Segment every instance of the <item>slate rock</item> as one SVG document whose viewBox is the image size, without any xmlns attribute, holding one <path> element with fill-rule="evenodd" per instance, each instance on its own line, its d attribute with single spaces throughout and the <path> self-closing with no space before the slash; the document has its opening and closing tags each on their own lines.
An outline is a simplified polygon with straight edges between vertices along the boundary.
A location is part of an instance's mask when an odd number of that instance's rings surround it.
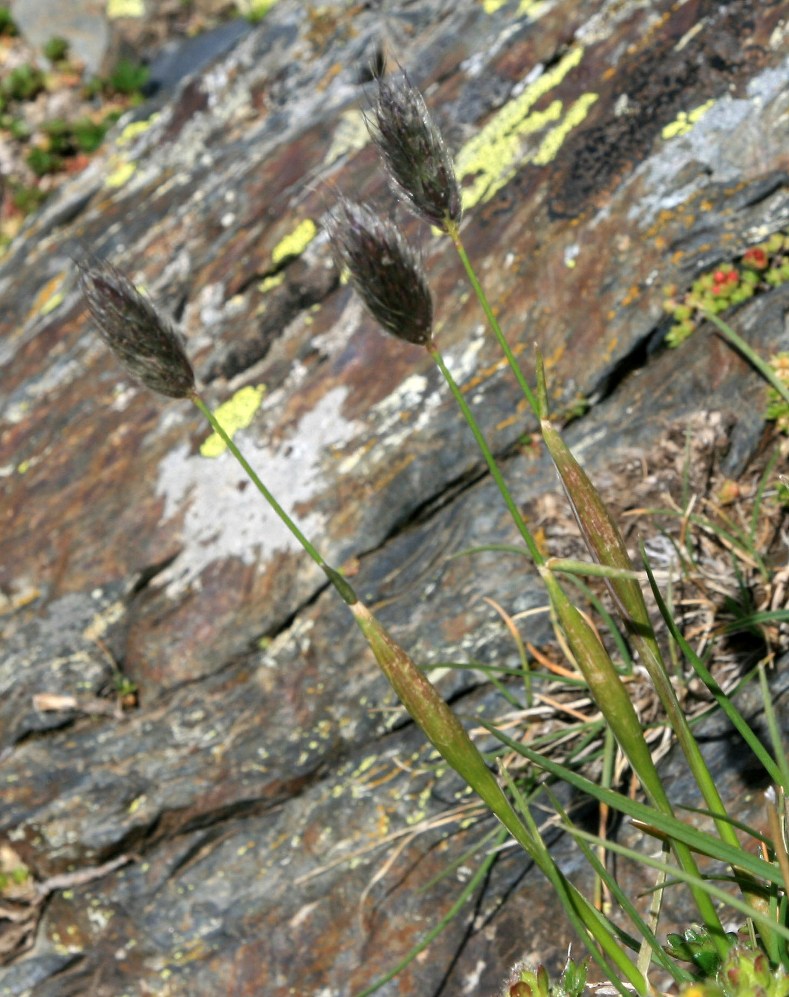
<svg viewBox="0 0 789 997">
<path fill-rule="evenodd" d="M 788 224 L 786 73 L 781 4 L 668 3 L 399 3 L 327 8 L 307 19 L 300 3 L 280 0 L 262 23 L 203 71 L 184 80 L 151 117 L 122 120 L 107 148 L 31 219 L 0 265 L 0 464 L 3 495 L 0 570 L 4 627 L 0 833 L 40 885 L 70 881 L 26 908 L 31 928 L 0 973 L 0 994 L 355 994 L 398 962 L 446 914 L 485 847 L 492 821 L 427 824 L 470 800 L 396 707 L 346 613 L 188 403 L 156 399 L 127 380 L 92 331 L 78 293 L 73 258 L 90 251 L 123 267 L 179 323 L 211 404 L 244 423 L 235 439 L 275 493 L 421 665 L 458 661 L 517 667 L 517 652 L 486 596 L 526 619 L 524 636 L 539 648 L 552 638 L 536 576 L 513 555 L 450 556 L 471 547 L 515 542 L 505 510 L 429 357 L 380 334 L 334 269 L 322 224 L 333 189 L 372 200 L 421 245 L 437 304 L 437 341 L 498 455 L 517 500 L 539 526 L 541 503 L 558 491 L 553 471 L 529 442 L 534 427 L 467 291 L 452 247 L 394 206 L 362 120 L 367 67 L 384 40 L 446 125 L 468 203 L 463 237 L 524 365 L 536 338 L 547 360 L 553 405 L 588 404 L 567 438 L 621 508 L 638 495 L 617 487 L 616 462 L 649 460 L 661 436 L 695 419 L 732 427 L 731 474 L 746 467 L 765 439 L 762 381 L 707 328 L 676 352 L 663 350 L 662 285 L 681 285 Z M 429 951 L 381 990 L 383 994 L 493 994 L 516 958 L 535 956 L 560 967 L 570 935 L 549 892 L 524 857 L 511 849 Z M 734 316 L 763 355 L 787 347 L 785 286 L 753 299 Z M 479 670 L 435 675 L 468 724 L 507 707 Z M 115 711 L 116 672 L 137 686 L 138 705 Z M 76 697 L 60 716 L 34 710 L 41 694 Z M 556 851 L 572 876 L 584 876 L 578 850 L 563 838 Z M 551 543 L 570 543 L 547 523 Z"/>
</svg>

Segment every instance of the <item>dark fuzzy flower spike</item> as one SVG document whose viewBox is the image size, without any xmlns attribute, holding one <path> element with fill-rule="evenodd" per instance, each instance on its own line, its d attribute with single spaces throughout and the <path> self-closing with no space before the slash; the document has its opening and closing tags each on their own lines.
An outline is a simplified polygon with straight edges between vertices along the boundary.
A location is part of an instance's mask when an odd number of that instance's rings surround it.
<svg viewBox="0 0 789 997">
<path fill-rule="evenodd" d="M 178 335 L 168 322 L 161 317 L 148 299 L 140 294 L 124 274 L 109 263 L 88 261 L 77 263 L 80 273 L 80 285 L 89 309 L 97 325 L 100 337 L 112 350 L 130 375 L 137 381 L 154 391 L 167 397 L 182 398 L 190 396 L 195 388 L 194 372 Z"/>
<path fill-rule="evenodd" d="M 406 74 L 391 82 L 379 77 L 377 98 L 372 112 L 371 131 L 396 190 L 404 196 L 418 215 L 445 231 L 448 221 L 459 225 L 462 215 L 461 196 L 452 161 L 443 139 L 429 112 L 421 94 L 410 82 Z"/>
<path fill-rule="evenodd" d="M 396 227 L 376 214 L 369 207 L 342 200 L 331 216 L 328 226 L 337 263 L 348 270 L 352 284 L 373 317 L 391 334 L 412 344 L 426 346 L 432 342 L 433 312 L 432 298 L 421 260 L 405 241 Z"/>
</svg>

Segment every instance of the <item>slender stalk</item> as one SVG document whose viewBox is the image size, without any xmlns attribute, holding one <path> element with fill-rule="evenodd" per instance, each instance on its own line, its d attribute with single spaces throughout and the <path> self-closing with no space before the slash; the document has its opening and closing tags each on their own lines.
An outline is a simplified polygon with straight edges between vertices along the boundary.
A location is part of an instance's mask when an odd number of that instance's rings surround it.
<svg viewBox="0 0 789 997">
<path fill-rule="evenodd" d="M 717 316 L 707 311 L 703 311 L 704 317 L 713 324 L 724 339 L 728 341 L 767 381 L 780 395 L 789 405 L 789 387 L 776 374 L 772 367 L 733 329 Z"/>
<path fill-rule="evenodd" d="M 551 572 L 543 568 L 541 573 L 553 605 L 579 667 L 588 683 L 591 692 L 654 806 L 668 816 L 673 816 L 673 810 L 643 734 L 642 728 L 626 688 L 614 668 L 609 656 L 595 634 L 561 589 Z M 723 958 L 728 950 L 724 931 L 708 893 L 691 884 L 694 901 L 719 953 Z M 701 877 L 690 848 L 678 841 L 672 841 L 677 860 L 685 871 L 696 877 Z"/>
<path fill-rule="evenodd" d="M 534 414 L 540 419 L 540 408 L 536 397 L 522 372 L 516 357 L 513 353 L 474 270 L 463 243 L 458 224 L 448 219 L 446 225 L 446 230 L 453 243 L 471 284 L 494 334 L 523 393 Z"/>
<path fill-rule="evenodd" d="M 330 566 L 285 511 L 248 462 L 221 424 L 195 390 L 188 396 L 205 417 L 213 429 L 221 439 L 265 500 L 305 551 L 323 571 L 333 586 L 346 603 L 351 605 L 359 600 L 352 587 L 338 571 Z"/>
<path fill-rule="evenodd" d="M 500 766 L 501 775 L 514 798 L 517 806 L 545 865 L 545 869 L 535 857 L 535 862 L 543 871 L 563 905 L 578 935 L 584 942 L 595 960 L 609 978 L 612 984 L 623 994 L 628 992 L 618 981 L 612 968 L 616 969 L 639 993 L 643 993 L 646 981 L 633 962 L 615 941 L 612 924 L 568 882 L 550 855 L 527 804 L 505 766 Z M 595 941 L 600 948 L 595 948 Z"/>
<path fill-rule="evenodd" d="M 604 919 L 593 907 L 564 877 L 537 835 L 524 825 L 476 746 L 454 713 L 406 653 L 391 637 L 363 604 L 357 601 L 350 608 L 380 667 L 409 713 L 443 758 L 471 787 L 532 859 L 538 868 L 554 886 L 571 920 L 580 919 L 598 943 L 615 961 L 639 994 L 645 993 L 645 982 L 632 963 L 626 959 L 616 944 Z"/>
<path fill-rule="evenodd" d="M 323 558 L 280 505 L 196 391 L 188 395 L 223 441 L 262 496 L 313 560 L 320 566 L 351 610 L 381 669 L 412 718 L 445 760 L 475 791 L 507 830 L 519 843 L 557 890 L 572 920 L 579 919 L 616 964 L 639 994 L 646 994 L 646 985 L 642 976 L 616 945 L 601 916 L 575 888 L 567 882 L 544 847 L 523 824 L 472 740 L 454 713 L 410 657 L 391 637 L 355 594 L 352 588 Z M 486 445 L 484 450 L 495 468 L 495 461 Z"/>
<path fill-rule="evenodd" d="M 604 657 L 610 666 L 601 671 L 584 666 L 581 661 L 587 657 L 582 646 L 593 638 L 586 634 L 584 622 L 562 591 L 550 572 L 544 570 L 542 574 L 553 604 L 559 612 L 563 625 L 576 633 L 576 638 L 568 636 L 579 659 L 583 672 L 617 737 L 655 805 L 671 816 L 673 812 L 656 769 L 631 702 L 604 649 L 600 647 L 600 654 L 594 656 L 599 664 Z M 471 430 L 516 525 L 538 567 L 544 565 L 545 561 L 505 483 L 492 453 L 473 414 L 435 344 L 431 342 L 426 347 L 450 388 Z M 723 957 L 727 949 L 723 928 L 708 895 L 694 890 L 694 898 L 698 909 Z M 680 843 L 675 843 L 677 858 L 685 870 L 698 876 L 698 869 L 690 850 Z M 632 577 L 632 565 L 628 562 L 626 566 L 614 559 L 614 566 L 627 576 L 626 580 L 640 593 L 640 589 Z M 543 423 L 544 433 L 549 424 Z M 608 558 L 603 563 L 612 563 Z M 621 696 L 615 693 L 620 688 Z"/>
<path fill-rule="evenodd" d="M 470 408 L 435 344 L 431 343 L 427 348 L 449 387 L 471 431 L 516 526 L 524 541 L 535 564 L 540 565 L 544 563 L 544 558 L 501 474 L 496 461 L 478 424 Z"/>
<path fill-rule="evenodd" d="M 537 843 L 518 817 L 478 750 L 453 712 L 441 698 L 430 682 L 355 595 L 351 586 L 329 565 L 283 509 L 201 398 L 194 392 L 189 396 L 226 445 L 266 501 L 313 560 L 322 568 L 349 606 L 379 665 L 411 716 L 443 757 L 477 793 L 510 833 L 528 853 L 543 873 L 559 890 L 570 912 L 574 912 L 594 935 L 598 943 L 610 949 L 620 964 L 624 957 L 600 922 L 599 917 L 582 895 L 566 882 L 545 850 Z M 473 427 L 494 475 L 508 498 L 511 509 L 522 520 L 470 411 L 455 384 L 463 410 Z M 645 992 L 643 979 L 628 961 L 629 969 L 621 967 L 640 994 Z M 524 523 L 523 528 L 540 556 Z"/>
<path fill-rule="evenodd" d="M 601 564 L 621 569 L 622 573 L 606 578 L 608 587 L 621 614 L 633 645 L 650 677 L 675 735 L 708 809 L 712 815 L 721 840 L 735 847 L 740 845 L 734 829 L 727 819 L 726 808 L 673 688 L 657 640 L 640 585 L 626 574 L 633 566 L 618 527 L 599 493 L 558 432 L 546 418 L 541 423 L 544 440 L 559 473 L 572 508 L 590 551 Z M 733 872 L 739 886 L 754 906 L 764 908 L 765 902 L 749 888 L 749 884 L 734 867 Z M 605 712 L 605 700 L 597 699 L 601 707 Z"/>
<path fill-rule="evenodd" d="M 599 493 L 558 432 L 547 419 L 542 421 L 543 438 L 556 466 L 587 545 L 599 563 L 620 571 L 607 577 L 607 583 L 627 628 L 629 636 L 654 685 L 669 721 L 710 811 L 718 817 L 726 816 L 725 807 L 685 716 L 669 678 L 640 586 L 631 573 L 633 566 L 620 531 Z M 737 837 L 728 821 L 719 818 L 716 822 L 720 836 L 733 845 Z"/>
</svg>

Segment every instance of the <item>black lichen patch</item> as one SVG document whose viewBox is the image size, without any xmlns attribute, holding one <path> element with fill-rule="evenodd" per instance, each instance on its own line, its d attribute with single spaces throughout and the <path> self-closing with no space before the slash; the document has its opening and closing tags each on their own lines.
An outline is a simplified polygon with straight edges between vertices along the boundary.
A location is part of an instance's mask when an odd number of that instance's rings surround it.
<svg viewBox="0 0 789 997">
<path fill-rule="evenodd" d="M 552 217 L 574 217 L 603 198 L 635 164 L 646 159 L 661 131 L 682 113 L 727 93 L 737 92 L 737 87 L 753 77 L 768 53 L 760 43 L 765 24 L 756 24 L 753 12 L 743 3 L 720 4 L 699 0 L 682 8 L 643 44 L 631 47 L 626 58 L 618 60 L 616 74 L 603 85 L 611 99 L 599 102 L 600 109 L 613 107 L 615 95 L 621 95 L 621 112 L 570 137 L 563 148 L 564 169 L 553 179 L 548 202 Z"/>
</svg>

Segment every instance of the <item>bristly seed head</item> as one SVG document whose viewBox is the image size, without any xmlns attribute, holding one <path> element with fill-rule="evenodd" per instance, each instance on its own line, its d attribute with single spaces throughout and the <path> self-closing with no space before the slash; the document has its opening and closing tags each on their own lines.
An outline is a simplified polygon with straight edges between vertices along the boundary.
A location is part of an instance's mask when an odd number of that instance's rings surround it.
<svg viewBox="0 0 789 997">
<path fill-rule="evenodd" d="M 402 194 L 415 212 L 427 221 L 446 231 L 449 222 L 459 225 L 462 215 L 461 196 L 452 161 L 443 139 L 428 110 L 422 95 L 403 72 L 400 78 L 393 80 L 377 79 L 377 97 L 372 112 L 372 119 L 368 121 L 373 138 L 381 153 L 385 166 L 397 192 Z"/>
<path fill-rule="evenodd" d="M 432 341 L 433 315 L 432 297 L 421 260 L 392 223 L 381 218 L 367 206 L 341 200 L 329 218 L 328 227 L 336 260 L 339 266 L 348 270 L 352 284 L 369 311 L 385 330 L 403 340 L 416 345 L 428 346 Z"/>
<path fill-rule="evenodd" d="M 178 335 L 168 322 L 160 316 L 151 302 L 138 291 L 124 274 L 106 261 L 78 261 L 80 286 L 101 338 L 112 350 L 128 373 L 136 380 L 157 393 L 174 398 L 188 397 L 195 391 L 195 378 L 193 369 Z"/>
</svg>

